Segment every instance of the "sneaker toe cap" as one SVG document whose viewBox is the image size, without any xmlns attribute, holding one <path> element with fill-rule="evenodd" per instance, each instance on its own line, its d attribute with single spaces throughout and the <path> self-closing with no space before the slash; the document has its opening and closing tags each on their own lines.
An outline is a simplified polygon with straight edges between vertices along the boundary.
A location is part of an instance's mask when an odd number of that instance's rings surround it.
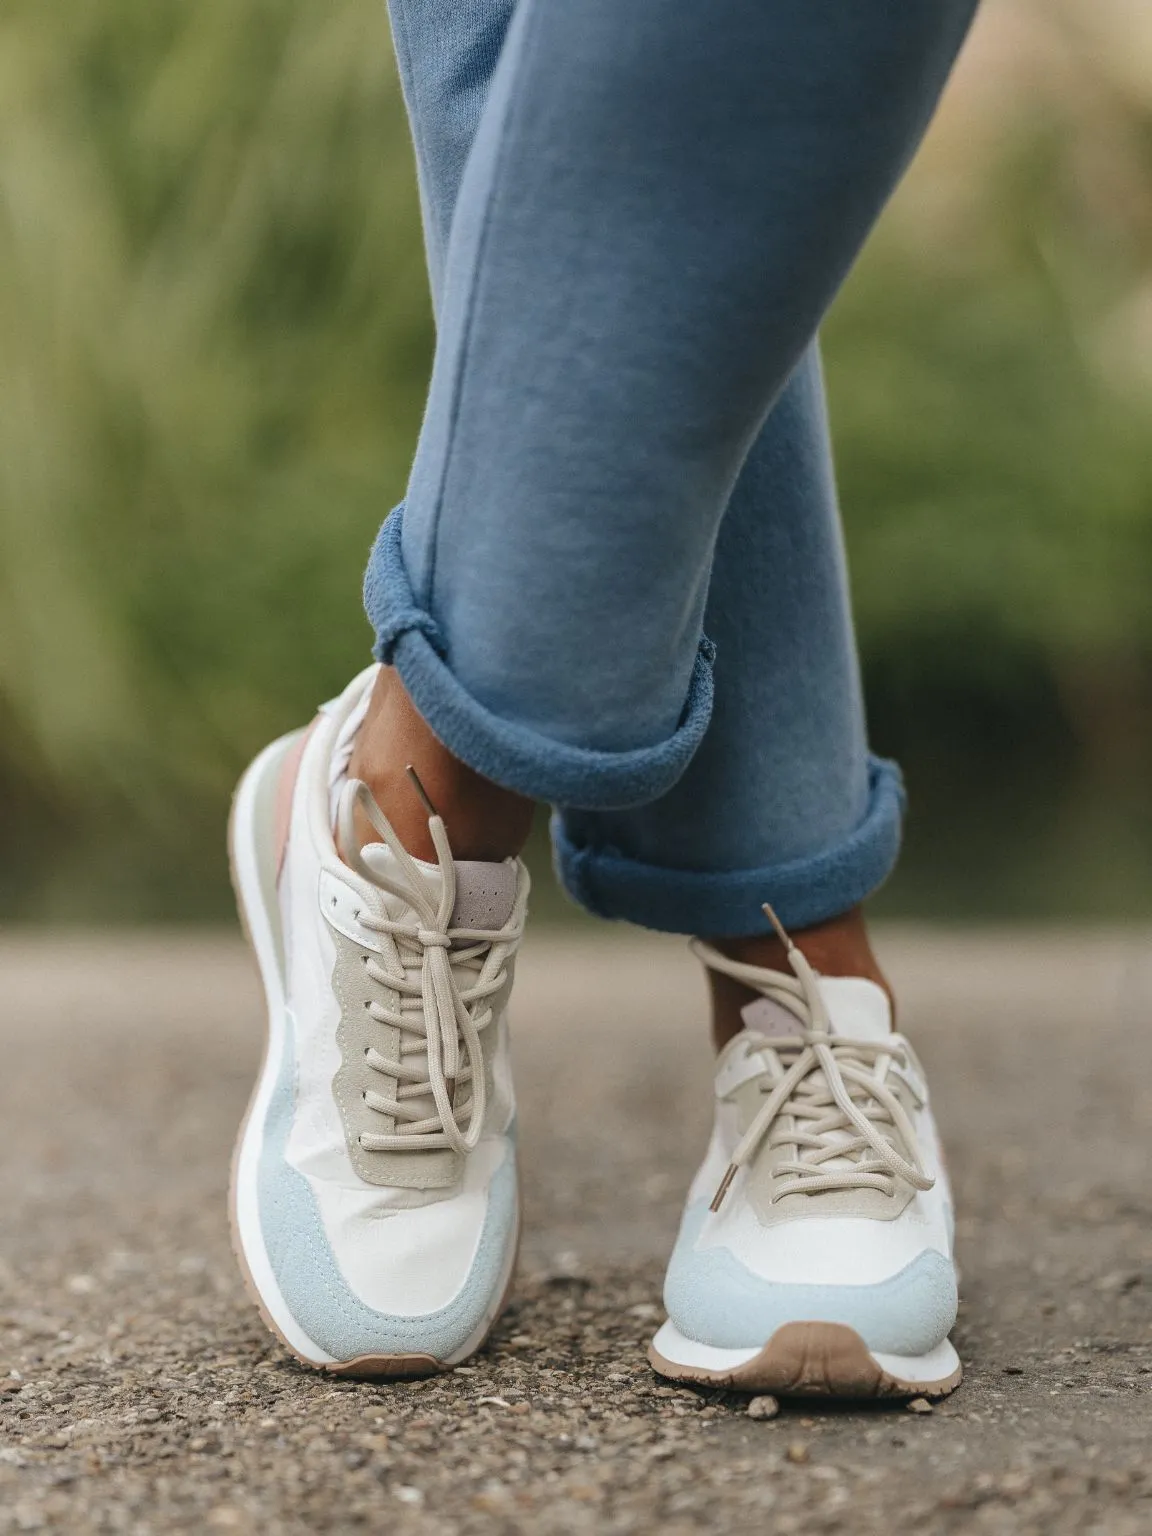
<svg viewBox="0 0 1152 1536">
<path fill-rule="evenodd" d="M 419 1250 L 417 1228 L 428 1223 L 406 1221 L 402 1214 L 362 1225 L 352 1244 L 346 1226 L 333 1246 L 309 1181 L 282 1160 L 261 1179 L 261 1225 L 266 1249 L 286 1306 L 311 1340 L 338 1362 L 368 1355 L 424 1355 L 445 1364 L 469 1348 L 497 1311 L 512 1258 L 518 1223 L 515 1167 L 510 1157 L 491 1178 L 480 1221 L 470 1222 L 454 1248 L 438 1231 L 429 1252 Z M 373 1274 L 372 1248 L 380 1255 Z"/>
<path fill-rule="evenodd" d="M 841 1267 L 843 1280 L 830 1281 L 827 1264 L 811 1265 L 811 1278 L 802 1278 L 804 1265 L 788 1264 L 785 1279 L 757 1272 L 723 1245 L 699 1247 L 687 1222 L 670 1263 L 665 1285 L 665 1306 L 674 1325 L 689 1338 L 720 1348 L 759 1348 L 784 1324 L 803 1321 L 836 1322 L 853 1328 L 871 1350 L 903 1355 L 924 1355 L 946 1338 L 957 1316 L 956 1275 L 951 1260 L 934 1248 L 925 1247 L 882 1278 L 875 1277 L 875 1264 L 864 1282 L 849 1250 L 844 1251 Z"/>
</svg>

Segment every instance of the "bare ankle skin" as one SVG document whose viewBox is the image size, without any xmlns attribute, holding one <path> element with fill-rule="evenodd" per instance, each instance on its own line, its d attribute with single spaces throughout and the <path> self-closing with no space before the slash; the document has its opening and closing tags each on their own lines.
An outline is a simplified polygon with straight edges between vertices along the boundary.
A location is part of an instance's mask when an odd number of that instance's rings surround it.
<svg viewBox="0 0 1152 1536">
<path fill-rule="evenodd" d="M 794 944 L 820 973 L 832 976 L 861 976 L 878 983 L 892 999 L 892 991 L 873 952 L 862 909 L 858 907 L 828 921 L 791 933 Z M 739 1011 L 758 995 L 734 979 L 710 970 L 708 974 L 712 1007 L 712 1031 L 715 1048 L 720 1051 L 744 1027 Z M 775 933 L 736 938 L 710 939 L 709 943 L 728 957 L 747 963 L 787 972 L 788 966 L 783 945 Z"/>
<path fill-rule="evenodd" d="M 415 707 L 394 668 L 382 668 L 377 678 L 365 720 L 357 734 L 348 774 L 365 781 L 404 846 L 414 857 L 431 860 L 436 856 L 428 831 L 428 815 L 406 771 L 411 764 L 445 825 L 455 858 L 495 862 L 520 853 L 527 841 L 533 813 L 533 802 L 480 776 L 454 756 L 437 739 Z M 356 824 L 361 843 L 375 841 L 377 836 L 365 819 Z"/>
</svg>

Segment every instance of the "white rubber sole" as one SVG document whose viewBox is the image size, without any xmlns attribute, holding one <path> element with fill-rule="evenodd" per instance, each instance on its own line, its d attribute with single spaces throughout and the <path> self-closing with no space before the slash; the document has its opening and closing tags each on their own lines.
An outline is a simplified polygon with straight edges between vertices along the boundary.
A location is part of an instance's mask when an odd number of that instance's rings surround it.
<svg viewBox="0 0 1152 1536">
<path fill-rule="evenodd" d="M 902 1356 L 870 1351 L 859 1334 L 845 1325 L 810 1321 L 782 1325 L 760 1349 L 723 1349 L 699 1343 L 683 1335 L 671 1321 L 666 1321 L 656 1334 L 649 1349 L 649 1360 L 658 1373 L 674 1380 L 784 1396 L 812 1396 L 846 1398 L 907 1397 L 912 1396 L 941 1397 L 954 1390 L 962 1378 L 962 1366 L 953 1345 L 947 1339 L 926 1355 Z"/>
<path fill-rule="evenodd" d="M 291 733 L 268 746 L 246 770 L 235 792 L 229 830 L 230 865 L 239 914 L 258 966 L 267 1004 L 267 1032 L 264 1056 L 237 1139 L 232 1164 L 229 1206 L 234 1249 L 244 1278 L 266 1325 L 302 1363 L 345 1376 L 406 1377 L 436 1373 L 462 1362 L 482 1346 L 507 1303 L 517 1260 L 519 1222 L 495 1301 L 472 1336 L 445 1361 L 421 1352 L 386 1355 L 361 1355 L 345 1360 L 336 1359 L 317 1344 L 296 1321 L 282 1294 L 264 1242 L 259 1213 L 258 1180 L 268 1109 L 279 1077 L 286 1040 L 287 1005 L 278 904 L 267 895 L 275 890 L 275 875 L 267 865 L 272 856 L 271 827 L 261 826 L 261 800 L 299 733 Z"/>
</svg>

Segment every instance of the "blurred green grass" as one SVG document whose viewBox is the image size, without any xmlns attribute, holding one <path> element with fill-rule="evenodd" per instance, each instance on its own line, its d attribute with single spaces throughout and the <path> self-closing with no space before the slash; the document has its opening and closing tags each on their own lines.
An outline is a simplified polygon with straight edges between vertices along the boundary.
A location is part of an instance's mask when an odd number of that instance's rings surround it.
<svg viewBox="0 0 1152 1536">
<path fill-rule="evenodd" d="M 382 14 L 373 0 L 202 0 L 193 8 L 146 0 L 9 0 L 0 13 L 0 917 L 94 921 L 214 917 L 228 910 L 220 833 L 231 783 L 250 754 L 338 688 L 368 655 L 358 582 L 378 521 L 402 492 L 433 341 L 407 135 Z M 838 457 L 876 746 L 903 758 L 914 795 L 907 859 L 883 899 L 889 912 L 1115 916 L 1152 910 L 1152 68 L 1127 0 L 1005 4 L 984 21 L 929 144 L 836 307 L 825 337 Z M 1012 43 L 1034 42 L 1018 72 Z"/>
</svg>

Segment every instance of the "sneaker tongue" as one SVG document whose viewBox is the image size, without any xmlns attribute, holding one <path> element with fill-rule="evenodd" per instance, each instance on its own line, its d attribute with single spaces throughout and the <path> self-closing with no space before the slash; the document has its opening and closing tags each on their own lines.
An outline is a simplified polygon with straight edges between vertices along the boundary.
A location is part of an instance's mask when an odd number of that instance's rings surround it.
<svg viewBox="0 0 1152 1536">
<path fill-rule="evenodd" d="M 867 1040 L 882 1040 L 892 1032 L 892 1014 L 890 1001 L 885 991 L 875 983 L 864 978 L 819 976 L 818 980 L 834 1034 L 850 1039 Z M 762 996 L 747 1004 L 741 1011 L 741 1017 L 748 1028 L 768 1037 L 786 1037 L 796 1032 L 797 1022 L 795 1015 L 782 1004 Z"/>
<path fill-rule="evenodd" d="M 860 1040 L 882 1040 L 892 1033 L 893 1027 L 891 1003 L 887 993 L 876 983 L 864 978 L 819 976 L 819 985 L 830 1017 L 833 1034 Z"/>
<path fill-rule="evenodd" d="M 800 1021 L 786 1006 L 768 997 L 759 997 L 741 1008 L 741 1018 L 748 1029 L 769 1038 L 785 1038 L 796 1035 Z"/>
<path fill-rule="evenodd" d="M 495 931 L 503 927 L 511 916 L 515 903 L 517 887 L 517 871 L 514 861 L 492 862 L 458 860 L 454 862 L 456 878 L 456 895 L 450 922 L 450 927 Z M 365 863 L 378 876 L 394 878 L 398 872 L 398 861 L 385 843 L 364 845 L 361 851 Z M 440 893 L 441 875 L 437 864 L 421 860 L 414 860 L 430 892 Z M 393 918 L 399 916 L 402 910 L 410 910 L 407 903 L 385 891 L 385 904 Z"/>
<path fill-rule="evenodd" d="M 510 920 L 515 903 L 518 882 L 516 864 L 511 861 L 496 863 L 477 861 L 455 860 L 454 864 L 456 879 L 456 891 L 451 923 L 453 927 L 484 930 L 500 930 Z"/>
<path fill-rule="evenodd" d="M 456 896 L 448 927 L 494 931 L 503 927 L 511 915 L 515 902 L 519 874 L 515 862 L 491 863 L 475 861 L 454 861 L 456 877 Z M 387 844 L 375 843 L 362 846 L 361 854 L 365 864 L 376 876 L 402 879 L 398 861 Z M 410 921 L 414 910 L 404 898 L 381 889 L 382 904 L 389 917 L 401 921 Z M 440 894 L 442 877 L 438 865 L 422 860 L 414 860 L 433 901 Z M 430 1118 L 437 1114 L 434 1098 L 430 1094 L 408 1101 L 413 1109 Z M 422 1072 L 427 1073 L 427 1055 L 423 1053 L 407 1055 L 406 1060 Z M 419 975 L 420 964 L 407 957 L 404 962 L 409 975 Z M 455 947 L 467 949 L 469 941 L 463 940 Z"/>
</svg>

